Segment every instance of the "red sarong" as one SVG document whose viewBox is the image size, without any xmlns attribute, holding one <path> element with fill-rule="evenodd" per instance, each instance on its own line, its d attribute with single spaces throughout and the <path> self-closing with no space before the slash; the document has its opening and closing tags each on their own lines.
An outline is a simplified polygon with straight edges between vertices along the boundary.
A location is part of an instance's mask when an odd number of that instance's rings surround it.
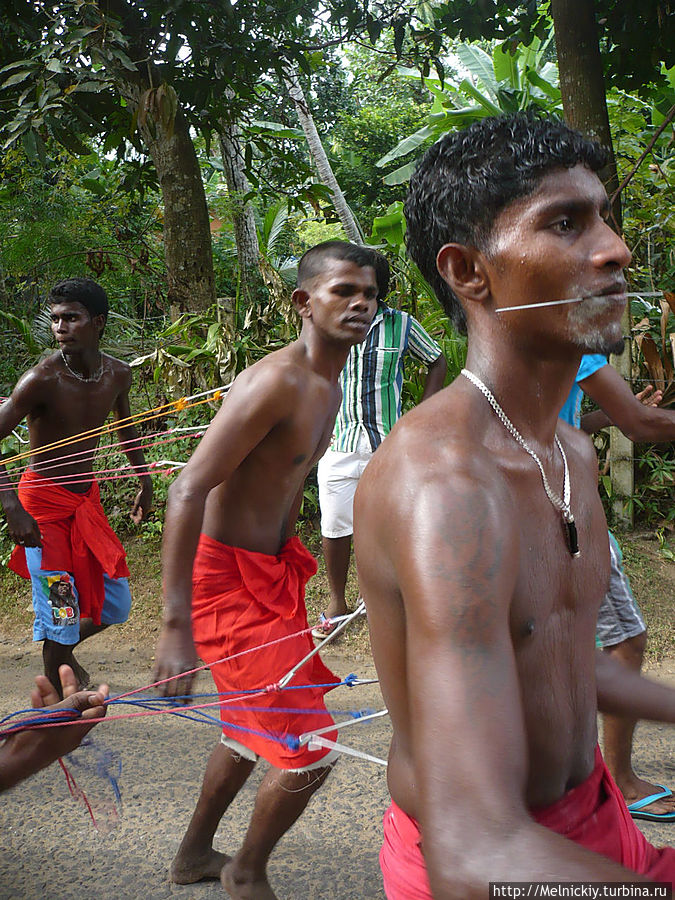
<svg viewBox="0 0 675 900">
<path fill-rule="evenodd" d="M 622 796 L 606 766 L 597 746 L 594 770 L 584 782 L 567 792 L 559 801 L 545 808 L 530 810 L 533 819 L 540 824 L 592 851 L 610 858 L 630 870 L 646 877 L 652 881 L 675 884 L 675 849 L 669 847 L 658 849 L 649 843 L 632 820 Z M 393 802 L 384 816 L 384 841 L 379 855 L 387 900 L 433 900 L 421 847 L 421 835 L 418 824 Z"/>
<path fill-rule="evenodd" d="M 94 481 L 86 493 L 80 494 L 72 492 L 28 468 L 24 472 L 19 483 L 18 494 L 22 507 L 38 522 L 42 539 L 42 570 L 65 571 L 73 574 L 79 597 L 81 618 L 92 618 L 95 625 L 101 625 L 101 613 L 105 599 L 103 573 L 112 578 L 128 577 L 129 573 L 124 548 L 112 529 L 101 506 L 98 484 Z M 22 577 L 30 579 L 23 546 L 16 546 L 9 560 L 9 568 Z"/>
<path fill-rule="evenodd" d="M 236 694 L 221 707 L 222 732 L 281 769 L 302 768 L 322 758 L 328 751 L 323 748 L 317 751 L 295 747 L 298 735 L 333 723 L 323 701 L 324 693 L 340 680 L 323 663 L 317 654 L 300 669 L 289 685 L 307 686 L 250 697 L 240 691 L 256 691 L 275 684 L 314 647 L 311 634 L 295 634 L 308 628 L 304 599 L 304 587 L 317 568 L 316 562 L 297 537 L 291 538 L 276 556 L 228 546 L 201 534 L 193 570 L 192 618 L 194 639 L 199 656 L 210 666 L 218 692 Z M 282 639 L 289 635 L 296 635 L 259 650 L 261 645 Z M 218 661 L 246 651 L 235 659 Z"/>
</svg>

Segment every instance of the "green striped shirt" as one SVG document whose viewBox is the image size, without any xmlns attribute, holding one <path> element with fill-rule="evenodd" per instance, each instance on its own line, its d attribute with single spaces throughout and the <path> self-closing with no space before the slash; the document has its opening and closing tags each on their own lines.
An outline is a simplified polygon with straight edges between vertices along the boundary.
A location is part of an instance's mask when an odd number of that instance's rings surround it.
<svg viewBox="0 0 675 900">
<path fill-rule="evenodd" d="M 424 330 L 414 317 L 405 312 L 380 304 L 365 341 L 352 347 L 340 380 L 343 396 L 333 435 L 331 449 L 343 452 L 354 452 L 360 435 L 365 431 L 372 449 L 376 449 L 401 415 L 401 399 L 404 359 L 407 354 L 428 366 L 441 356 L 441 348 Z"/>
</svg>

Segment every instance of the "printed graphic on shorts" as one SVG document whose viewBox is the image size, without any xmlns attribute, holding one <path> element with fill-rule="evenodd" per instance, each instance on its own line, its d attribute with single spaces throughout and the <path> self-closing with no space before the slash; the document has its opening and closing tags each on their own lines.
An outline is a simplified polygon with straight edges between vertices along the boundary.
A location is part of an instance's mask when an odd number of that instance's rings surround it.
<svg viewBox="0 0 675 900">
<path fill-rule="evenodd" d="M 53 624 L 57 626 L 69 626 L 79 624 L 79 606 L 74 593 L 70 575 L 64 572 L 63 574 L 47 576 L 42 579 L 46 584 L 48 591 L 48 603 L 51 609 Z"/>
</svg>

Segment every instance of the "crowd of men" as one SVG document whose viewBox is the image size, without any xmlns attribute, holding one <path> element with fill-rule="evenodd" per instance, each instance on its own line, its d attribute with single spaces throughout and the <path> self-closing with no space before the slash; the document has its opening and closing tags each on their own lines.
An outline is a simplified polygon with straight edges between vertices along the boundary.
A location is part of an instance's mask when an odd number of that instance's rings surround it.
<svg viewBox="0 0 675 900">
<path fill-rule="evenodd" d="M 373 654 L 394 731 L 387 770 L 392 803 L 386 812 L 380 861 L 388 900 L 487 898 L 490 881 L 675 881 L 675 849 L 652 847 L 632 818 L 675 819 L 672 794 L 638 778 L 631 768 L 632 727 L 639 717 L 675 723 L 675 691 L 640 676 L 645 628 L 624 574 L 597 492 L 597 462 L 572 393 L 570 425 L 559 416 L 575 384 L 599 403 L 606 419 L 637 438 L 673 440 L 675 413 L 636 398 L 606 362 L 625 345 L 621 329 L 630 251 L 608 223 L 609 203 L 600 176 L 606 152 L 557 120 L 518 114 L 489 118 L 443 138 L 424 155 L 412 179 L 405 208 L 408 250 L 454 325 L 469 335 L 466 368 L 446 389 L 442 351 L 413 318 L 386 305 L 389 265 L 377 250 L 336 240 L 320 244 L 303 255 L 292 300 L 302 326 L 297 340 L 242 371 L 169 494 L 162 551 L 164 612 L 155 670 L 166 697 L 189 696 L 199 658 L 209 664 L 219 693 L 265 690 L 239 710 L 222 706 L 222 734 L 208 761 L 200 795 L 170 872 L 178 884 L 215 878 L 235 900 L 275 900 L 266 865 L 279 840 L 297 820 L 336 762 L 336 750 L 298 745 L 297 735 L 332 723 L 323 696 L 339 680 L 315 654 L 304 602 L 305 587 L 317 564 L 295 533 L 306 477 L 319 459 L 324 549 L 332 594 L 319 637 L 346 611 L 345 582 L 353 533 L 360 590 L 366 602 Z M 52 327 L 59 349 L 25 374 L 0 410 L 0 439 L 26 418 L 33 454 L 16 493 L 5 469 L 0 469 L 0 494 L 16 549 L 11 565 L 31 580 L 35 616 L 34 639 L 43 643 L 45 674 L 39 678 L 34 705 L 64 704 L 83 712 L 83 723 L 64 727 L 64 739 L 49 752 L 30 731 L 11 737 L 0 750 L 0 786 L 8 787 L 74 744 L 104 710 L 108 687 L 83 693 L 88 677 L 73 655 L 74 645 L 130 614 L 125 553 L 104 517 L 92 471 L 99 429 L 111 412 L 140 485 L 131 516 L 138 522 L 151 508 L 152 487 L 129 415 L 130 368 L 98 350 L 108 308 L 104 291 L 87 279 L 68 279 L 49 293 Z M 216 828 L 261 757 L 270 764 L 257 793 L 243 845 L 230 855 L 212 846 Z M 423 402 L 401 417 L 402 359 L 408 354 L 428 368 Z M 273 683 L 304 657 L 292 710 Z M 607 765 L 598 747 L 597 711 L 606 714 Z M 79 454 L 64 458 L 60 442 L 86 432 Z M 270 652 L 252 656 L 241 652 L 265 643 Z"/>
</svg>

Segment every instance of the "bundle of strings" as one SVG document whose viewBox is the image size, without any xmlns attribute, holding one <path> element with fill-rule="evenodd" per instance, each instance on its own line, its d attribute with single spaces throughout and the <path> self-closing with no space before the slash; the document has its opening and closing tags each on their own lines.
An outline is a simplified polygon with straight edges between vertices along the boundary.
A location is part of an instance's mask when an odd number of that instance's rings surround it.
<svg viewBox="0 0 675 900">
<path fill-rule="evenodd" d="M 81 432 L 32 450 L 27 450 L 7 457 L 2 461 L 6 466 L 15 463 L 20 463 L 30 457 L 39 464 L 39 457 L 47 452 L 62 448 L 66 449 L 84 441 L 102 437 L 121 427 L 140 424 L 219 400 L 228 389 L 228 385 L 222 387 L 186 397 L 113 422 L 105 423 L 97 428 Z M 183 461 L 155 460 L 142 469 L 135 469 L 127 463 L 106 468 L 99 467 L 90 471 L 58 475 L 58 469 L 71 466 L 82 458 L 91 456 L 91 449 L 79 450 L 75 449 L 49 459 L 49 480 L 56 484 L 66 487 L 89 483 L 93 478 L 100 482 L 136 477 L 146 471 L 156 474 L 168 475 L 185 465 Z M 175 426 L 161 431 L 147 433 L 131 440 L 111 442 L 98 448 L 96 455 L 99 461 L 105 457 L 135 450 L 145 451 L 184 440 L 202 437 L 206 426 L 179 427 Z M 0 491 L 17 490 L 20 472 L 14 472 L 9 482 Z"/>
<path fill-rule="evenodd" d="M 295 666 L 275 683 L 252 690 L 173 697 L 145 696 L 146 692 L 176 679 L 196 673 L 210 666 L 202 665 L 187 673 L 182 673 L 107 699 L 106 706 L 135 707 L 138 711 L 108 715 L 95 721 L 101 723 L 158 715 L 167 715 L 200 723 L 214 725 L 221 729 L 224 723 L 222 717 L 212 714 L 226 706 L 234 712 L 254 710 L 263 714 L 266 709 L 247 705 L 247 701 L 274 692 L 304 690 L 310 685 L 281 684 L 299 666 Z M 104 830 L 114 827 L 121 815 L 121 792 L 119 782 L 122 771 L 122 759 L 118 752 L 105 747 L 100 741 L 87 736 L 78 749 L 59 761 L 72 797 L 86 808 L 94 827 Z M 19 710 L 0 719 L 0 741 L 19 731 L 70 725 L 81 717 L 81 712 L 67 708 Z M 245 728 L 231 722 L 232 727 L 244 733 L 253 733 L 297 750 L 302 740 L 306 743 L 309 735 L 282 734 Z M 344 717 L 337 726 L 362 719 L 367 721 L 381 714 L 366 708 L 325 711 L 327 718 Z M 339 681 L 317 686 L 333 689 L 342 686 L 353 687 L 374 682 L 369 679 L 361 680 L 354 673 Z M 271 645 L 298 636 L 293 634 L 244 651 L 219 661 L 224 663 L 238 656 L 265 650 Z M 278 706 L 268 712 L 286 712 L 298 715 L 316 715 L 317 710 L 291 706 Z M 346 625 L 356 617 L 357 611 L 339 618 Z M 356 750 L 353 755 L 370 758 Z M 351 748 L 341 747 L 342 751 L 349 753 Z"/>
</svg>

